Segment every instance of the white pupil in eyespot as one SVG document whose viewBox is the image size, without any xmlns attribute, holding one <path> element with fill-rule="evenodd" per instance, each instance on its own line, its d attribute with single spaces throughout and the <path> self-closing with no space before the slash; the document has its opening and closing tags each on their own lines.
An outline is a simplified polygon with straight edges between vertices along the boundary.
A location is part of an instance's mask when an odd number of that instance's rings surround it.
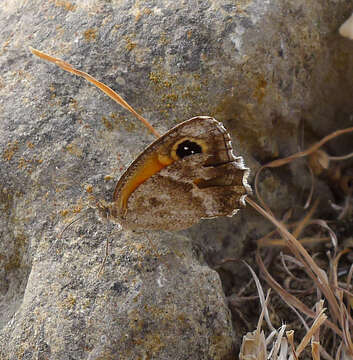
<svg viewBox="0 0 353 360">
<path fill-rule="evenodd" d="M 199 153 L 202 153 L 202 149 L 200 145 L 197 143 L 193 141 L 187 140 L 186 139 L 183 143 L 179 144 L 178 148 L 176 150 L 176 154 L 177 154 L 179 158 L 183 158 L 187 156 Z"/>
</svg>

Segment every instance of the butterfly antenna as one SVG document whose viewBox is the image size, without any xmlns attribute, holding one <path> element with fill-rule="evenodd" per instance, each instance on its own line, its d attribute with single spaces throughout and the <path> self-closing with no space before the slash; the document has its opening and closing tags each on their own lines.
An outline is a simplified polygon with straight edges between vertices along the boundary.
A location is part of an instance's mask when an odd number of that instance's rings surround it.
<svg viewBox="0 0 353 360">
<path fill-rule="evenodd" d="M 99 270 L 97 274 L 97 277 L 99 277 L 101 276 L 109 254 L 109 242 L 108 237 L 106 240 L 105 255 L 103 260 L 100 266 Z M 119 223 L 119 226 L 117 230 L 117 233 L 121 232 L 122 228 Z"/>
<path fill-rule="evenodd" d="M 97 275 L 97 277 L 100 277 L 102 274 L 107 258 L 109 254 L 109 242 L 107 237 L 106 241 L 105 256 L 102 262 L 98 272 Z"/>
<path fill-rule="evenodd" d="M 86 215 L 83 215 L 78 218 L 72 221 L 63 229 L 58 237 L 59 240 L 61 240 L 63 233 L 72 225 L 76 222 L 83 218 Z"/>
<path fill-rule="evenodd" d="M 158 138 L 160 135 L 147 120 L 133 109 L 122 97 L 109 87 L 103 83 L 99 81 L 87 73 L 76 69 L 70 64 L 62 60 L 49 55 L 36 49 L 29 47 L 30 51 L 35 55 L 42 59 L 55 64 L 64 70 L 76 75 L 82 77 L 94 85 L 102 91 L 116 102 L 129 111 L 147 127 L 150 132 Z"/>
</svg>

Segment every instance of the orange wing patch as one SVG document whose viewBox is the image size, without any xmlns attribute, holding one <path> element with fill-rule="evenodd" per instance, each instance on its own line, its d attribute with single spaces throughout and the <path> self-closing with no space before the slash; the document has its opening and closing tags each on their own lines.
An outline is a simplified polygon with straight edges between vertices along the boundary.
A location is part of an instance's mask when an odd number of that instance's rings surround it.
<svg viewBox="0 0 353 360">
<path fill-rule="evenodd" d="M 125 211 L 127 207 L 127 203 L 130 196 L 136 188 L 152 176 L 157 173 L 165 167 L 173 163 L 174 161 L 173 159 L 166 155 L 151 154 L 149 158 L 148 157 L 136 172 L 134 176 L 129 179 L 129 180 L 121 190 L 119 198 L 119 207 Z"/>
</svg>

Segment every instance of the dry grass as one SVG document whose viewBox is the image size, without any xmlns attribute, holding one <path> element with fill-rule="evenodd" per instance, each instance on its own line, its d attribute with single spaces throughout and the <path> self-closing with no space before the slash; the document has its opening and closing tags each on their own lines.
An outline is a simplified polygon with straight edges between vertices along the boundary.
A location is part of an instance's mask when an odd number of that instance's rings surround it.
<svg viewBox="0 0 353 360">
<path fill-rule="evenodd" d="M 310 352 L 312 360 L 322 358 L 331 360 L 353 359 L 353 344 L 352 340 L 353 328 L 352 310 L 353 304 L 353 293 L 352 288 L 353 266 L 351 263 L 344 283 L 339 282 L 338 265 L 343 256 L 351 251 L 348 247 L 339 251 L 336 235 L 323 219 L 312 220 L 313 214 L 319 203 L 316 202 L 303 218 L 294 224 L 285 224 L 289 216 L 282 221 L 278 221 L 259 195 L 257 186 L 260 172 L 265 168 L 282 166 L 300 157 L 311 156 L 311 160 L 308 165 L 313 177 L 323 170 L 327 170 L 331 161 L 345 160 L 353 155 L 339 157 L 331 157 L 319 149 L 323 144 L 337 136 L 353 131 L 352 128 L 337 131 L 327 136 L 307 150 L 298 153 L 284 159 L 275 160 L 261 167 L 255 178 L 255 190 L 262 207 L 250 198 L 245 199 L 248 204 L 275 225 L 275 230 L 258 241 L 258 248 L 256 258 L 261 274 L 268 284 L 297 315 L 306 331 L 299 344 L 295 345 L 293 330 L 287 331 L 284 337 L 285 324 L 278 331 L 270 324 L 267 307 L 268 297 L 265 302 L 262 288 L 254 272 L 250 269 L 257 285 L 262 311 L 256 331 L 249 333 L 244 337 L 240 355 L 240 359 L 244 360 L 257 359 L 296 359 L 303 358 L 303 350 L 310 344 L 311 348 Z M 269 272 L 261 257 L 261 250 L 265 247 L 286 247 L 292 255 L 280 255 L 283 272 L 290 280 L 299 284 L 304 290 L 295 292 L 288 289 L 277 281 Z M 332 241 L 332 250 L 328 252 L 326 265 L 323 269 L 303 246 L 317 244 L 323 241 Z M 311 225 L 319 226 L 329 233 L 327 237 L 320 235 L 300 238 L 305 229 Z M 308 305 L 301 300 L 299 294 L 305 292 L 317 295 L 314 303 Z M 261 328 L 262 318 L 266 318 L 267 326 L 271 331 L 267 338 Z M 347 188 L 345 203 L 351 205 L 352 188 Z"/>
</svg>

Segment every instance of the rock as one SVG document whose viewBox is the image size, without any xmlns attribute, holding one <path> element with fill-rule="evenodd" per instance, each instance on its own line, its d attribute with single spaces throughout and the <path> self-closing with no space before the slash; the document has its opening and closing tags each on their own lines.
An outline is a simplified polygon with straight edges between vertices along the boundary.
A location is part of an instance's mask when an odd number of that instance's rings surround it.
<svg viewBox="0 0 353 360">
<path fill-rule="evenodd" d="M 193 255 L 190 240 L 184 237 L 172 234 L 164 236 L 163 243 L 158 235 L 125 233 L 111 235 L 114 240 L 113 249 L 101 277 L 97 277 L 100 261 L 99 244 L 106 236 L 106 227 L 82 223 L 79 227 L 80 236 L 69 239 L 69 243 L 56 242 L 51 247 L 47 244 L 48 257 L 33 261 L 30 275 L 18 309 L 10 321 L 3 327 L 1 335 L 2 355 L 4 359 L 34 358 L 47 359 L 85 358 L 90 359 L 127 359 L 150 358 L 173 359 L 176 353 L 180 358 L 221 359 L 232 353 L 233 336 L 229 311 L 226 307 L 218 275 L 207 266 L 200 264 Z M 87 238 L 87 232 L 95 236 Z M 150 241 L 156 248 L 156 252 L 150 245 Z"/>
<path fill-rule="evenodd" d="M 233 345 L 242 334 L 234 334 L 218 275 L 195 255 L 199 247 L 210 262 L 215 264 L 225 257 L 241 257 L 249 239 L 255 239 L 266 231 L 266 226 L 249 209 L 232 218 L 209 220 L 179 234 L 118 232 L 116 227 L 100 223 L 90 210 L 99 198 L 110 202 L 115 183 L 126 167 L 153 138 L 142 125 L 124 110 L 86 82 L 36 58 L 29 52 L 28 46 L 40 49 L 71 63 L 112 87 L 149 120 L 162 133 L 177 123 L 197 115 L 211 115 L 222 121 L 232 133 L 236 152 L 243 155 L 254 173 L 259 164 L 275 157 L 288 155 L 298 150 L 297 131 L 301 119 L 305 119 L 307 140 L 305 146 L 333 130 L 347 126 L 352 109 L 352 52 L 337 34 L 337 28 L 350 11 L 348 3 L 343 0 L 310 4 L 304 1 L 169 1 L 49 1 L 29 0 L 25 2 L 1 2 L 0 93 L 0 202 L 1 206 L 0 279 L 0 359 L 139 359 L 224 359 L 235 356 Z M 311 186 L 305 168 L 293 167 L 267 172 L 261 180 L 262 191 L 272 207 L 279 212 L 298 204 L 300 191 Z M 96 275 L 104 255 L 106 238 L 111 242 L 111 251 L 102 276 L 97 279 Z M 341 155 L 351 147 L 349 139 L 343 138 L 328 150 Z M 58 237 L 66 225 L 79 216 L 83 217 Z M 239 264 L 228 270 L 237 275 Z"/>
</svg>

